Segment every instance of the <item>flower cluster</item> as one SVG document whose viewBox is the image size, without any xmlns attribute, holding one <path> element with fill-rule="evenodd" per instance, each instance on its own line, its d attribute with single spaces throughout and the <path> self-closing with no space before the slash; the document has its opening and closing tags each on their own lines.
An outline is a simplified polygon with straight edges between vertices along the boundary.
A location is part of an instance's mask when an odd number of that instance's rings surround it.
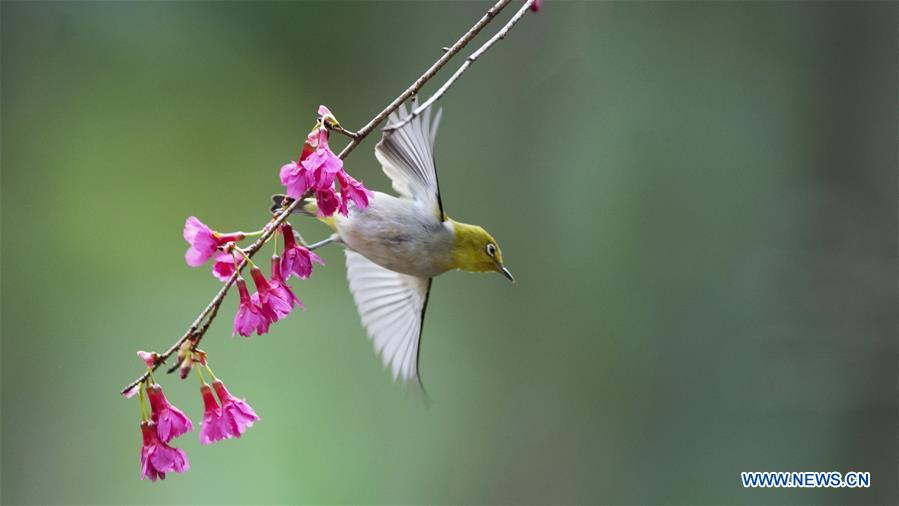
<svg viewBox="0 0 899 506">
<path fill-rule="evenodd" d="M 302 304 L 287 281 L 293 276 L 303 280 L 309 278 L 315 263 L 324 265 L 322 259 L 298 240 L 290 223 L 277 213 L 272 220 L 260 231 L 222 233 L 214 230 L 194 216 L 187 218 L 182 235 L 189 245 L 184 257 L 189 266 L 198 267 L 213 259 L 212 275 L 223 282 L 237 284 L 238 308 L 234 318 L 233 335 L 249 336 L 267 333 L 272 323 L 282 320 Z M 373 196 L 372 192 L 344 171 L 343 162 L 329 147 L 329 131 L 339 127 L 337 120 L 325 106 L 320 106 L 317 124 L 307 136 L 298 161 L 282 166 L 280 173 L 281 183 L 287 187 L 287 194 L 294 199 L 315 197 L 320 216 L 330 216 L 337 212 L 347 216 L 351 209 L 365 209 Z M 168 445 L 172 440 L 193 430 L 193 423 L 182 411 L 171 404 L 152 374 L 175 350 L 170 350 L 163 355 L 153 352 L 137 352 L 149 369 L 140 381 L 122 393 L 127 399 L 140 393 L 141 428 L 143 439 L 141 451 L 141 479 L 165 479 L 167 473 L 182 473 L 190 468 L 184 450 Z M 204 407 L 199 439 L 203 445 L 230 438 L 239 438 L 260 418 L 245 401 L 235 397 L 212 372 L 207 362 L 207 354 L 196 347 L 209 324 L 201 331 L 192 333 L 182 341 L 177 351 L 177 363 L 169 372 L 179 369 L 182 380 L 195 368 L 201 383 L 200 392 Z M 272 258 L 270 275 L 266 277 L 250 258 L 263 245 L 258 243 L 245 250 L 238 245 L 244 238 L 262 236 L 262 244 L 275 237 L 275 252 Z M 241 260 L 249 267 L 255 291 L 251 293 L 241 273 Z M 283 252 L 278 254 L 278 233 L 283 237 Z M 213 380 L 208 385 L 201 370 L 205 370 Z"/>
<path fill-rule="evenodd" d="M 276 255 L 272 257 L 270 278 L 266 279 L 261 270 L 250 261 L 252 266 L 250 272 L 256 291 L 251 295 L 243 278 L 239 275 L 236 282 L 239 294 L 239 306 L 235 316 L 233 334 L 248 337 L 255 331 L 258 336 L 267 333 L 271 324 L 287 317 L 295 307 L 304 307 L 286 281 L 292 274 L 302 279 L 310 277 L 313 262 L 325 265 L 320 257 L 308 249 L 296 243 L 292 227 L 286 222 L 280 230 L 284 238 L 284 249 L 283 258 Z"/>
<path fill-rule="evenodd" d="M 338 211 L 345 216 L 349 213 L 349 201 L 360 209 L 366 209 L 373 194 L 360 183 L 343 170 L 343 162 L 330 148 L 328 143 L 329 133 L 328 128 L 340 125 L 326 106 L 319 106 L 319 119 L 308 135 L 298 160 L 284 165 L 280 171 L 281 182 L 286 188 L 287 195 L 294 199 L 303 198 L 307 192 L 315 194 L 319 216 L 330 216 Z M 335 181 L 339 183 L 339 195 L 335 188 Z"/>
<path fill-rule="evenodd" d="M 168 445 L 172 440 L 193 430 L 193 424 L 185 413 L 170 403 L 164 394 L 161 386 L 154 382 L 150 375 L 151 383 L 138 385 L 141 402 L 141 427 L 143 442 L 140 454 L 141 470 L 140 478 L 152 480 L 165 479 L 167 472 L 183 473 L 189 469 L 189 461 L 184 450 Z M 259 417 L 246 401 L 235 397 L 229 392 L 222 381 L 215 377 L 205 360 L 204 353 L 201 362 L 213 379 L 212 388 L 206 383 L 201 372 L 197 369 L 201 382 L 201 395 L 204 405 L 204 414 L 199 437 L 201 444 L 206 445 L 213 442 L 234 437 L 239 438 Z M 137 352 L 145 362 L 150 355 L 144 352 Z M 149 403 L 149 413 L 144 396 L 144 389 Z M 218 397 L 218 401 L 212 393 L 213 388 Z"/>
<path fill-rule="evenodd" d="M 182 449 L 171 447 L 168 443 L 174 438 L 180 436 L 193 429 L 190 419 L 180 410 L 171 404 L 164 395 L 160 386 L 156 384 L 147 384 L 146 393 L 149 399 L 150 413 L 146 414 L 146 404 L 144 398 L 144 393 L 141 389 L 141 427 L 143 442 L 140 454 L 141 470 L 141 479 L 149 479 L 153 481 L 166 478 L 166 473 L 173 472 L 181 473 L 189 470 L 189 463 L 186 453 Z"/>
<path fill-rule="evenodd" d="M 251 407 L 243 400 L 234 397 L 220 380 L 215 379 L 211 388 L 205 383 L 200 387 L 204 405 L 204 412 L 200 435 L 200 444 L 207 445 L 221 440 L 239 437 L 260 418 Z M 212 395 L 214 390 L 216 395 Z"/>
</svg>

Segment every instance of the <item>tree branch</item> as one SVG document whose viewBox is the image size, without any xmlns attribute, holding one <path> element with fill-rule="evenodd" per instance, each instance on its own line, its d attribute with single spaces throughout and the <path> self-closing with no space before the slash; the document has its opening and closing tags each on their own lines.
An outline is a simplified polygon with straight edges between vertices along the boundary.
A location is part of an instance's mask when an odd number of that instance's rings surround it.
<svg viewBox="0 0 899 506">
<path fill-rule="evenodd" d="M 500 12 L 506 7 L 511 0 L 499 0 L 452 46 L 413 83 L 370 121 L 355 133 L 341 128 L 337 131 L 353 139 L 338 155 L 342 160 L 352 151 L 391 113 L 421 88 L 426 83 L 451 59 L 460 51 Z M 235 272 L 196 318 L 185 333 L 168 349 L 160 354 L 154 365 L 124 388 L 121 393 L 126 393 L 147 379 L 151 371 L 156 370 L 181 348 L 189 338 L 193 341 L 192 348 L 196 348 L 208 329 L 225 297 L 248 261 L 243 259 Z M 302 197 L 282 208 L 269 222 L 261 236 L 244 251 L 248 257 L 253 257 L 268 241 L 276 232 L 278 228 L 303 201 Z M 534 0 L 529 0 L 528 5 Z"/>
<path fill-rule="evenodd" d="M 500 0 L 489 9 L 480 20 L 440 57 L 430 68 L 383 110 L 358 131 L 355 138 L 338 155 L 343 158 L 356 148 L 366 136 L 403 103 L 413 95 L 426 83 L 451 59 L 460 51 L 501 11 L 506 7 L 511 0 Z"/>
<path fill-rule="evenodd" d="M 466 60 L 454 74 L 427 100 L 414 109 L 406 118 L 398 123 L 389 126 L 384 129 L 386 131 L 393 131 L 403 126 L 426 110 L 444 95 L 447 91 L 464 72 L 482 55 L 487 51 L 499 40 L 503 39 L 517 22 L 521 19 L 536 0 L 527 0 L 524 4 L 500 30 L 477 50 L 469 56 Z"/>
</svg>

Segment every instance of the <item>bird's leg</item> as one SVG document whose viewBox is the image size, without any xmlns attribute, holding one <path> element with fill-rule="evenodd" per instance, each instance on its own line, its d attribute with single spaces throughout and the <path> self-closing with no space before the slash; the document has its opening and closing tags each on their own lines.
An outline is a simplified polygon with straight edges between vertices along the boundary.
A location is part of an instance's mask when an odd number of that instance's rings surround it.
<svg viewBox="0 0 899 506">
<path fill-rule="evenodd" d="M 336 233 L 323 240 L 307 246 L 308 250 L 315 250 L 333 242 L 340 242 L 339 237 Z"/>
</svg>

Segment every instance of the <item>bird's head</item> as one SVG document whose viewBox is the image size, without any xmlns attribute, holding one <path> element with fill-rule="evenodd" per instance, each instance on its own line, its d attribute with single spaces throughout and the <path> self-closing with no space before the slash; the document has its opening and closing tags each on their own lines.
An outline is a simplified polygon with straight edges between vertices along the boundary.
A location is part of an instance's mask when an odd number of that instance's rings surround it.
<svg viewBox="0 0 899 506">
<path fill-rule="evenodd" d="M 452 220 L 454 231 L 454 245 L 452 257 L 453 267 L 470 272 L 497 272 L 514 282 L 514 278 L 510 272 L 503 264 L 503 259 L 501 251 L 495 239 L 485 230 L 479 226 L 460 223 Z"/>
</svg>

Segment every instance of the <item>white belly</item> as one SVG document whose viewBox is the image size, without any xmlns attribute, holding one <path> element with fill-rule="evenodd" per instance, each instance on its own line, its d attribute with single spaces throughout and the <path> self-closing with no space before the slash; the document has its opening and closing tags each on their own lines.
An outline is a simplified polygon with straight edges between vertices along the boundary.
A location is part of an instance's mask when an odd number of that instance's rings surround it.
<svg viewBox="0 0 899 506">
<path fill-rule="evenodd" d="M 337 233 L 345 244 L 378 265 L 397 272 L 420 277 L 433 277 L 449 269 L 454 239 L 451 223 L 439 220 L 432 209 L 426 209 L 416 201 L 377 192 L 366 210 L 352 209 L 349 217 L 336 220 Z"/>
</svg>

